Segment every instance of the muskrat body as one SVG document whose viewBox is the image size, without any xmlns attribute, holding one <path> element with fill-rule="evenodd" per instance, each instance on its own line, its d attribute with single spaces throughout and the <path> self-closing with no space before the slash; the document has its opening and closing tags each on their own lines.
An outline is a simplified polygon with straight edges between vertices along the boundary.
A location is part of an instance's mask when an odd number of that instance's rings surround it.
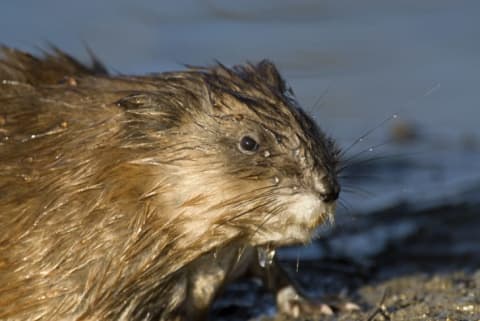
<svg viewBox="0 0 480 321">
<path fill-rule="evenodd" d="M 300 109 L 273 64 L 267 61 L 230 68 L 220 65 L 209 68 L 191 68 L 185 71 L 138 76 L 111 76 L 98 62 L 89 68 L 59 50 L 40 58 L 4 47 L 0 64 L 0 320 L 199 320 L 205 317 L 214 298 L 227 282 L 248 272 L 258 276 L 267 271 L 258 266 L 257 249 L 309 242 L 316 227 L 332 215 L 339 189 L 336 179 L 337 151 L 334 145 Z M 269 287 L 278 292 L 292 286 L 280 269 L 272 268 Z M 277 296 L 281 308 L 288 309 L 288 302 Z"/>
</svg>

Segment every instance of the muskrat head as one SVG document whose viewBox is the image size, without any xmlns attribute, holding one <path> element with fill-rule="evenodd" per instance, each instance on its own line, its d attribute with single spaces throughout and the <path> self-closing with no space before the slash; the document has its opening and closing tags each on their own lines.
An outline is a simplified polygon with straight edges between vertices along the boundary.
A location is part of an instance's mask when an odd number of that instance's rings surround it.
<svg viewBox="0 0 480 321">
<path fill-rule="evenodd" d="M 221 218 L 220 224 L 227 224 L 241 227 L 254 244 L 288 244 L 310 241 L 313 230 L 326 220 L 331 220 L 335 210 L 335 206 L 340 190 L 336 175 L 338 152 L 334 144 L 299 107 L 294 99 L 292 90 L 288 89 L 274 65 L 266 60 L 255 66 L 251 65 L 236 67 L 231 70 L 221 66 L 206 78 L 210 87 L 214 118 L 218 125 L 218 145 L 221 146 L 222 172 L 235 192 L 222 194 L 228 196 L 222 201 L 231 212 Z"/>
<path fill-rule="evenodd" d="M 171 181 L 161 183 L 170 187 L 167 192 L 157 193 L 163 205 L 169 202 L 176 217 L 168 217 L 168 221 L 174 221 L 180 235 L 199 238 L 205 234 L 223 236 L 225 240 L 235 238 L 245 241 L 250 245 L 282 245 L 308 242 L 317 226 L 332 217 L 340 189 L 337 182 L 336 171 L 338 152 L 334 144 L 299 107 L 273 64 L 267 61 L 263 61 L 256 65 L 235 66 L 231 69 L 220 65 L 214 68 L 194 69 L 180 74 L 172 74 L 170 81 L 189 81 L 189 88 L 197 89 L 181 95 L 187 99 L 177 103 L 175 108 L 165 107 L 163 112 L 171 113 L 166 124 L 168 134 L 158 134 L 155 139 L 168 138 L 160 147 L 163 151 L 160 156 L 154 156 L 146 161 L 166 165 Z"/>
</svg>

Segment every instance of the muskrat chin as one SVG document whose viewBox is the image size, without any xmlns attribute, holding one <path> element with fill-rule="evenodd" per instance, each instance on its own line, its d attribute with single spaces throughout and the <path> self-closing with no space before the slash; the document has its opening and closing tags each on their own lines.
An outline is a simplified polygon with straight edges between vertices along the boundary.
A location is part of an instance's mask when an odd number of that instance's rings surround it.
<svg viewBox="0 0 480 321">
<path fill-rule="evenodd" d="M 333 223 L 336 204 L 335 202 L 326 203 L 319 199 L 316 195 L 308 193 L 309 194 L 299 194 L 288 197 L 288 201 L 289 205 L 285 208 L 285 211 L 271 218 L 269 221 L 256 231 L 252 238 L 253 243 L 260 245 L 274 245 L 275 247 L 292 245 L 305 244 L 309 243 L 312 239 L 317 228 L 324 223 Z"/>
</svg>

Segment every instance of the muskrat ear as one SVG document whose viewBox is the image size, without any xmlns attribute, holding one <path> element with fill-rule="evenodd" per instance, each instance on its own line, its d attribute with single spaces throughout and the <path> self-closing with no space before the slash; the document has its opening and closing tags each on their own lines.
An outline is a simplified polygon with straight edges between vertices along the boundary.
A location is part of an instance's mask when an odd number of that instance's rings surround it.
<svg viewBox="0 0 480 321">
<path fill-rule="evenodd" d="M 267 84 L 273 87 L 278 89 L 282 94 L 286 92 L 287 88 L 285 83 L 274 63 L 270 61 L 265 59 L 258 63 L 256 67 L 257 71 L 263 79 L 267 81 Z"/>
<path fill-rule="evenodd" d="M 170 96 L 165 96 L 162 100 L 162 95 L 157 95 L 147 92 L 139 92 L 137 93 L 133 93 L 116 101 L 116 105 L 123 110 L 132 124 L 142 124 L 142 126 L 149 125 L 145 127 L 153 126 L 154 129 L 159 131 L 166 130 L 179 125 L 182 117 L 182 108 L 174 104 L 169 100 Z"/>
</svg>

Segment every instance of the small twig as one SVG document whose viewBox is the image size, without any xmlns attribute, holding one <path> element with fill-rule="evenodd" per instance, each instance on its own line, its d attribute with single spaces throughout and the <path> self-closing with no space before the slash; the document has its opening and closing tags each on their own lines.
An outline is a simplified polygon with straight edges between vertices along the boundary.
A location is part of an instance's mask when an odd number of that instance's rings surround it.
<svg viewBox="0 0 480 321">
<path fill-rule="evenodd" d="M 373 321 L 375 317 L 379 314 L 380 314 L 388 321 L 392 320 L 391 319 L 389 314 L 384 304 L 388 292 L 390 292 L 389 289 L 386 289 L 383 294 L 382 298 L 376 308 L 366 321 Z"/>
</svg>

